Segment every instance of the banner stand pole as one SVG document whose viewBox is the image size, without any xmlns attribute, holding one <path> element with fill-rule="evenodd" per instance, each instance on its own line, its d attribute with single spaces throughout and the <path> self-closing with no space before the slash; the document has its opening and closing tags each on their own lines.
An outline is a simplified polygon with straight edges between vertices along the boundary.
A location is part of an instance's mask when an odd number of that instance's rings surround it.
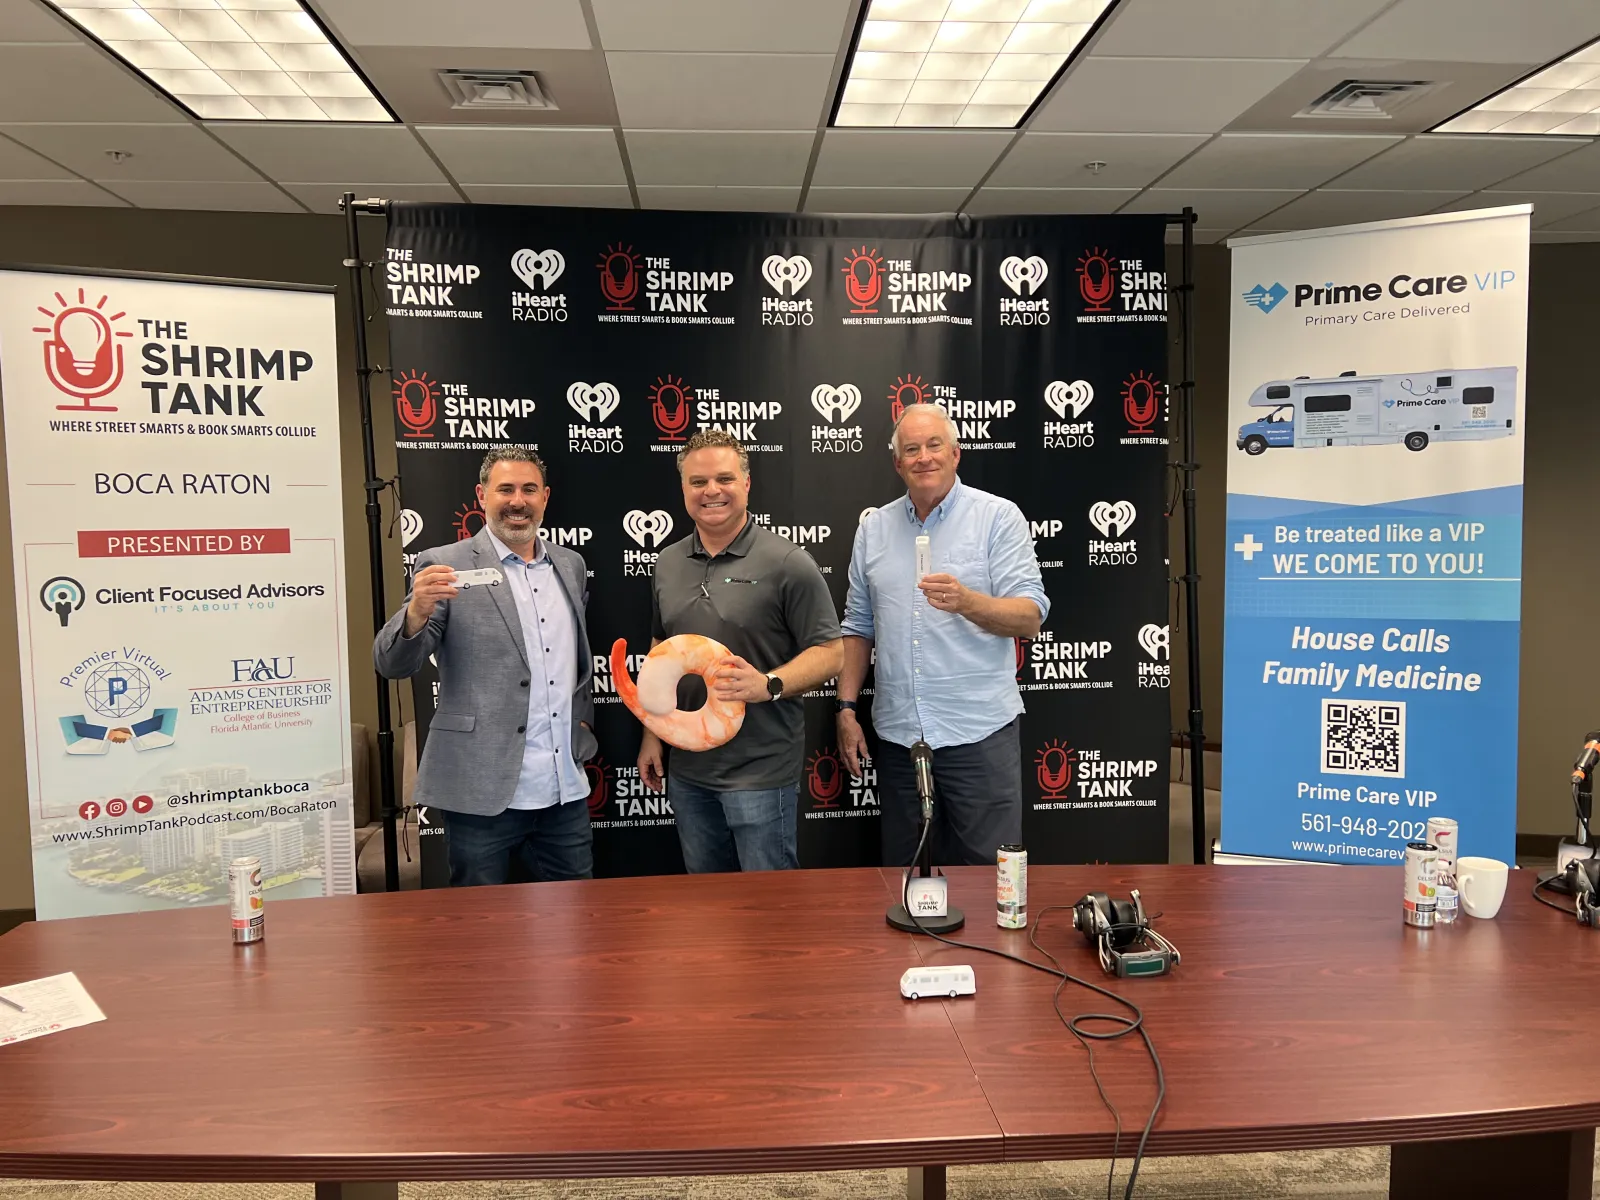
<svg viewBox="0 0 1600 1200">
<path fill-rule="evenodd" d="M 362 428 L 365 502 L 375 637 L 388 619 L 383 581 L 381 508 L 378 496 L 387 483 L 377 477 L 371 397 L 371 376 L 383 369 L 369 363 L 364 290 L 357 224 L 358 212 L 382 214 L 387 202 L 374 199 L 357 202 L 353 192 L 345 192 L 339 202 L 346 221 L 347 255 L 342 263 L 350 272 L 351 305 Z M 383 845 L 385 891 L 399 891 L 398 839 L 396 794 L 389 681 L 377 675 L 377 745 Z"/>
</svg>

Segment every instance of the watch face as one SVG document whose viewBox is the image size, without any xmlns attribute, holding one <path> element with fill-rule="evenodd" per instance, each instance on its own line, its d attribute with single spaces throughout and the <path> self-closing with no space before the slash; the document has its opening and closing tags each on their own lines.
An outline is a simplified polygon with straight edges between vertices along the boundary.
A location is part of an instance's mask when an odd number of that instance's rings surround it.
<svg viewBox="0 0 1600 1200">
<path fill-rule="evenodd" d="M 767 688 L 769 695 L 775 698 L 781 697 L 783 689 L 783 683 L 781 679 L 775 676 L 769 676 L 767 682 Z"/>
</svg>

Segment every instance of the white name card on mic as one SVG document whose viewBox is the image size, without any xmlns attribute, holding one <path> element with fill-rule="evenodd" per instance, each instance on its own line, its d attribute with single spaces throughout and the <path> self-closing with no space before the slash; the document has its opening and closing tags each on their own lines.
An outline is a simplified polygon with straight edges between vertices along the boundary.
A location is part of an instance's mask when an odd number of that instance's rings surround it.
<svg viewBox="0 0 1600 1200">
<path fill-rule="evenodd" d="M 917 917 L 943 917 L 947 915 L 947 880 L 942 876 L 932 876 L 927 878 L 915 877 L 911 880 L 907 895 L 910 912 Z"/>
</svg>

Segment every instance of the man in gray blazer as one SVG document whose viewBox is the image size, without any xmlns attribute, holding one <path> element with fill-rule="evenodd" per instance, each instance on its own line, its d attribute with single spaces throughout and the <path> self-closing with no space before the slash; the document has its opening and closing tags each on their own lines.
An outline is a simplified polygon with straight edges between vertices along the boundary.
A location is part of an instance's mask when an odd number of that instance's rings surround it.
<svg viewBox="0 0 1600 1200">
<path fill-rule="evenodd" d="M 439 693 L 415 787 L 415 802 L 444 816 L 452 887 L 507 882 L 519 860 L 534 879 L 588 878 L 593 874 L 585 763 L 599 749 L 592 727 L 592 662 L 586 629 L 587 573 L 582 555 L 537 536 L 550 494 L 544 462 L 523 447 L 491 449 L 482 463 L 477 494 L 487 525 L 469 540 L 426 551 L 418 556 L 411 594 L 374 640 L 374 661 L 378 674 L 390 679 L 409 678 L 432 656 L 439 674 Z M 496 582 L 460 587 L 456 572 L 495 569 Z"/>
</svg>

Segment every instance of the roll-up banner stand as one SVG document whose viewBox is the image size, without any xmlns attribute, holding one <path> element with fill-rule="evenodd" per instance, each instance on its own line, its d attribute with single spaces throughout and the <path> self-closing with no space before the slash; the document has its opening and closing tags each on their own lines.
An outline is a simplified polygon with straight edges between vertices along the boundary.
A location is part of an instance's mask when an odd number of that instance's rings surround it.
<svg viewBox="0 0 1600 1200">
<path fill-rule="evenodd" d="M 1233 241 L 1225 642 L 1222 851 L 1232 855 L 1320 862 L 1394 863 L 1434 815 L 1459 821 L 1460 853 L 1514 861 L 1529 206 L 1519 206 Z"/>
<path fill-rule="evenodd" d="M 598 874 L 631 874 L 682 870 L 668 801 L 643 787 L 635 765 L 641 728 L 616 698 L 608 657 L 614 639 L 627 638 L 633 670 L 648 647 L 650 574 L 657 551 L 688 533 L 674 456 L 698 428 L 726 428 L 751 449 L 753 515 L 815 556 L 842 610 L 851 545 L 861 512 L 904 493 L 887 449 L 893 418 L 909 403 L 936 403 L 951 413 L 962 438 L 961 479 L 1014 499 L 1030 522 L 1052 610 L 1040 637 L 1017 646 L 1016 670 L 1023 694 L 1024 839 L 1036 862 L 1166 861 L 1169 734 L 1166 527 L 1167 420 L 1165 218 L 870 219 L 393 204 L 379 286 L 390 335 L 406 558 L 482 527 L 473 489 L 484 450 L 506 442 L 535 446 L 551 470 L 546 536 L 583 553 L 588 565 L 600 756 L 589 767 Z M 851 779 L 836 753 L 831 683 L 808 696 L 806 766 L 801 782 L 799 844 L 803 865 L 838 866 L 879 862 L 876 778 Z M 442 827 L 420 814 L 425 882 L 443 882 Z M 431 676 L 413 685 L 421 740 L 433 705 Z"/>
<path fill-rule="evenodd" d="M 259 857 L 266 900 L 355 892 L 350 728 L 333 289 L 42 268 L 0 268 L 0 391 L 3 395 L 33 872 L 38 917 L 50 918 L 226 903 L 226 867 L 236 857 Z"/>
</svg>

